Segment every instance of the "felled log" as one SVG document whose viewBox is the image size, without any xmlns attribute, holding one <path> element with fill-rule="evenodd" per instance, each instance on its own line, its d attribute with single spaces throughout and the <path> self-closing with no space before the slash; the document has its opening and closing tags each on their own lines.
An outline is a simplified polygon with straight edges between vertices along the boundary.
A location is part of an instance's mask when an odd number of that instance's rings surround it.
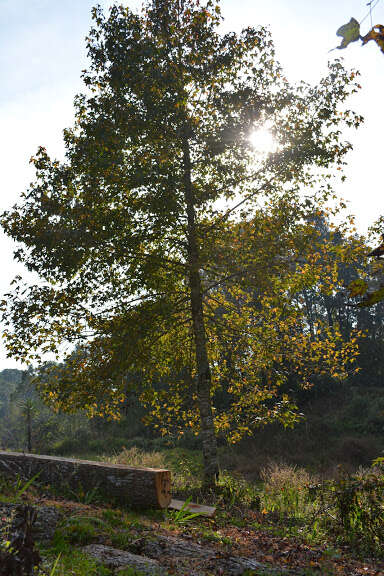
<svg viewBox="0 0 384 576">
<path fill-rule="evenodd" d="M 150 508 L 166 508 L 171 500 L 171 476 L 170 471 L 163 469 L 158 469 L 112 464 L 101 462 L 72 459 L 50 456 L 0 451 L 0 473 L 10 476 L 20 476 L 25 482 L 36 476 L 36 482 L 40 484 L 69 489 L 74 492 L 86 494 L 92 491 L 115 502 L 137 509 Z"/>
</svg>

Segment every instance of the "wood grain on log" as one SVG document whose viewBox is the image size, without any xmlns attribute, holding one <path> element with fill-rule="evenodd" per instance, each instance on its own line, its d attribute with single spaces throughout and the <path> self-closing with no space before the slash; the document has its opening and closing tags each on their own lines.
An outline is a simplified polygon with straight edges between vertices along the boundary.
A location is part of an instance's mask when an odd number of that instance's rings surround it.
<svg viewBox="0 0 384 576">
<path fill-rule="evenodd" d="M 73 459 L 50 456 L 0 451 L 0 472 L 9 476 L 18 476 L 26 481 L 38 475 L 36 482 L 59 487 L 66 487 L 73 491 L 81 489 L 84 493 L 96 489 L 99 494 L 121 504 L 130 506 L 134 508 L 166 508 L 171 500 L 171 475 L 169 470 L 118 465 L 101 462 Z"/>
</svg>

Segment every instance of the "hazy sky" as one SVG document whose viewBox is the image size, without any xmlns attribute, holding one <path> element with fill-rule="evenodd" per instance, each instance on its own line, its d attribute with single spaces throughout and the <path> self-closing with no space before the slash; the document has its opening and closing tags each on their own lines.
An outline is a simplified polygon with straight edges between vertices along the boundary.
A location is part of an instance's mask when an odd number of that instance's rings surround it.
<svg viewBox="0 0 384 576">
<path fill-rule="evenodd" d="M 71 125 L 73 116 L 72 97 L 82 89 L 80 73 L 86 66 L 85 39 L 91 24 L 90 11 L 95 2 L 88 0 L 0 0 L 0 124 L 1 128 L 0 151 L 0 211 L 5 210 L 17 201 L 19 195 L 34 177 L 28 161 L 39 145 L 45 146 L 52 156 L 62 157 L 62 129 Z M 365 0 L 222 0 L 225 30 L 238 30 L 247 26 L 266 25 L 270 27 L 276 45 L 278 58 L 282 64 L 289 79 L 317 82 L 325 71 L 328 59 L 344 56 L 346 65 L 360 69 L 362 89 L 349 105 L 365 117 L 365 124 L 359 131 L 348 136 L 354 144 L 354 150 L 349 156 L 348 179 L 338 190 L 349 203 L 350 211 L 356 214 L 360 230 L 364 231 L 383 211 L 383 179 L 382 170 L 384 139 L 383 97 L 384 93 L 384 56 L 373 42 L 362 48 L 359 41 L 342 51 L 327 52 L 341 41 L 334 35 L 337 28 L 353 16 L 360 22 L 368 11 Z M 0 233 L 1 272 L 0 277 L 0 294 L 6 292 L 10 282 L 16 273 L 22 273 L 22 268 L 13 262 L 11 242 Z M 373 14 L 373 24 L 384 24 L 384 0 L 380 0 Z M 11 359 L 6 359 L 4 351 L 0 348 L 0 369 L 17 366 Z M 138 0 L 123 2 L 135 9 L 142 3 Z M 369 16 L 362 25 L 363 34 L 369 30 L 370 23 Z M 112 2 L 105 0 L 98 2 L 105 8 Z"/>
</svg>

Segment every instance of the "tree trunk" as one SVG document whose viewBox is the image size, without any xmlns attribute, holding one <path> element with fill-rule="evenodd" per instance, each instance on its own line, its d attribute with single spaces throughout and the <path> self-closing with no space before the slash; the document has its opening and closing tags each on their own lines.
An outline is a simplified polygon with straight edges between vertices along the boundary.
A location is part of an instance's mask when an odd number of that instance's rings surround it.
<svg viewBox="0 0 384 576">
<path fill-rule="evenodd" d="M 26 413 L 27 433 L 27 448 L 28 452 L 32 452 L 32 406 L 28 403 L 27 407 L 26 408 Z"/>
<path fill-rule="evenodd" d="M 308 321 L 310 329 L 311 341 L 314 341 L 315 339 L 314 321 L 313 318 L 313 308 L 309 300 L 309 299 L 305 289 L 304 292 L 304 297 L 306 306 L 307 314 Z"/>
<path fill-rule="evenodd" d="M 204 465 L 204 483 L 205 487 L 214 486 L 219 473 L 217 451 L 217 444 L 214 427 L 211 397 L 210 393 L 211 387 L 211 373 L 208 359 L 206 335 L 203 308 L 203 302 L 199 264 L 199 254 L 196 230 L 195 205 L 191 176 L 191 164 L 188 138 L 185 131 L 183 142 L 184 188 L 188 224 L 187 229 L 190 299 L 195 345 L 195 349 L 197 372 L 197 389 L 199 406 Z"/>
</svg>

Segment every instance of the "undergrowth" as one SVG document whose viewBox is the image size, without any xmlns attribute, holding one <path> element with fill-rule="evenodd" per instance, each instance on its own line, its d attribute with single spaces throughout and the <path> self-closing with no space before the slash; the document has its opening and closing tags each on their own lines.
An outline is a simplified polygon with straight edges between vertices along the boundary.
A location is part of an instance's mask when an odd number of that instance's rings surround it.
<svg viewBox="0 0 384 576">
<path fill-rule="evenodd" d="M 135 552 L 133 544 L 150 525 L 156 525 L 166 530 L 188 532 L 209 545 L 220 545 L 232 550 L 236 541 L 228 527 L 236 527 L 257 530 L 286 538 L 292 536 L 306 543 L 323 545 L 327 543 L 329 549 L 348 546 L 351 554 L 383 558 L 384 526 L 384 465 L 380 459 L 370 468 L 360 469 L 353 474 L 340 470 L 335 478 L 325 480 L 300 467 L 271 462 L 262 469 L 259 482 L 250 482 L 232 472 L 222 471 L 217 488 L 208 492 L 201 489 L 202 462 L 193 450 L 172 449 L 167 452 L 145 452 L 136 448 L 129 448 L 114 456 L 110 461 L 138 466 L 170 468 L 176 485 L 173 491 L 186 500 L 189 498 L 196 502 L 215 505 L 217 509 L 214 521 L 189 512 L 187 505 L 180 511 L 149 511 L 140 515 L 132 511 L 110 507 L 86 509 L 90 512 L 76 513 L 65 517 L 57 529 L 50 548 L 41 551 L 43 559 L 43 574 L 87 576 L 109 576 L 112 572 L 80 552 L 81 548 L 89 544 L 103 542 L 120 549 Z M 24 489 L 19 479 L 12 482 L 0 478 L 1 500 L 9 501 L 29 498 L 33 500 L 37 488 L 30 484 Z M 79 487 L 79 494 L 71 495 L 74 501 L 88 500 Z M 127 570 L 127 576 L 136 576 L 136 572 Z"/>
<path fill-rule="evenodd" d="M 324 480 L 303 468 L 282 463 L 270 462 L 261 470 L 259 482 L 249 482 L 232 472 L 222 471 L 218 485 L 214 491 L 209 492 L 201 490 L 202 463 L 200 455 L 192 450 L 174 448 L 164 452 L 160 451 L 146 452 L 137 448 L 125 449 L 109 461 L 133 465 L 169 468 L 172 472 L 174 494 L 185 499 L 190 498 L 199 503 L 214 504 L 219 510 L 218 517 L 224 523 L 231 522 L 239 527 L 246 524 L 247 510 L 259 513 L 254 524 L 279 535 L 295 536 L 312 543 L 320 543 L 330 539 L 337 544 L 348 544 L 361 554 L 383 555 L 382 544 L 384 538 L 384 465 L 378 460 L 374 467 L 360 470 L 353 474 L 340 470 L 335 478 Z M 182 514 L 166 513 L 166 520 L 174 523 L 185 524 L 194 519 L 185 510 Z"/>
</svg>

